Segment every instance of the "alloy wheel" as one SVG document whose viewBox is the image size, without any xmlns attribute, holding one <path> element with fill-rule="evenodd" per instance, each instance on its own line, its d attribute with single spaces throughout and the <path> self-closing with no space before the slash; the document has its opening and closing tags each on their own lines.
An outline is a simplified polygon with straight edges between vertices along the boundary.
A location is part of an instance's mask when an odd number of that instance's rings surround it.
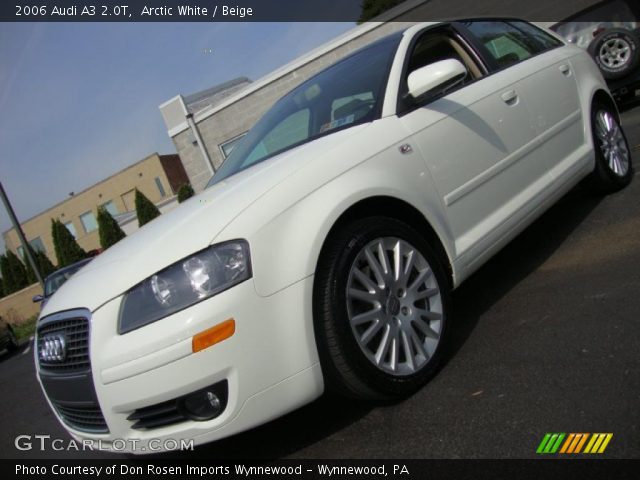
<svg viewBox="0 0 640 480">
<path fill-rule="evenodd" d="M 404 240 L 394 237 L 386 237 L 373 240 L 358 253 L 350 269 L 346 291 L 348 319 L 357 344 L 370 362 L 383 372 L 396 376 L 412 375 L 426 366 L 439 345 L 444 321 L 441 292 L 432 268 L 419 250 Z"/>
<path fill-rule="evenodd" d="M 600 144 L 599 147 L 609 169 L 616 175 L 623 178 L 628 172 L 630 164 L 630 153 L 622 130 L 615 117 L 611 112 L 604 110 L 599 110 L 596 115 L 596 135 Z"/>
</svg>

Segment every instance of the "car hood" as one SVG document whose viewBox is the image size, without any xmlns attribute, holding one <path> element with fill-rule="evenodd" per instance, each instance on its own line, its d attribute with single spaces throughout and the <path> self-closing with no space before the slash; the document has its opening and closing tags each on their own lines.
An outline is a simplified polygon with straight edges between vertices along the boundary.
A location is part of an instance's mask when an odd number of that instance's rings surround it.
<svg viewBox="0 0 640 480">
<path fill-rule="evenodd" d="M 169 212 L 163 214 L 105 251 L 69 279 L 49 300 L 40 314 L 44 316 L 58 311 L 77 308 L 86 308 L 93 311 L 108 301 L 122 294 L 138 283 L 175 262 L 207 247 L 220 232 L 247 208 L 267 192 L 308 163 L 319 158 L 368 125 L 361 125 L 326 136 L 283 153 L 233 176 L 203 191 Z"/>
</svg>

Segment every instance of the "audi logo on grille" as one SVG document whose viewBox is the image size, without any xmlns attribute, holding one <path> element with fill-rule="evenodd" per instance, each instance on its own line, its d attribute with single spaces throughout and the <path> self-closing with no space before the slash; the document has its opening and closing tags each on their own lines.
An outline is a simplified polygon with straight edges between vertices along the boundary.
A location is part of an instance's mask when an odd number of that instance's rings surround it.
<svg viewBox="0 0 640 480">
<path fill-rule="evenodd" d="M 40 357 L 41 361 L 46 362 L 61 362 L 65 360 L 67 351 L 66 350 L 66 340 L 63 334 L 58 333 L 44 336 L 41 340 Z"/>
</svg>

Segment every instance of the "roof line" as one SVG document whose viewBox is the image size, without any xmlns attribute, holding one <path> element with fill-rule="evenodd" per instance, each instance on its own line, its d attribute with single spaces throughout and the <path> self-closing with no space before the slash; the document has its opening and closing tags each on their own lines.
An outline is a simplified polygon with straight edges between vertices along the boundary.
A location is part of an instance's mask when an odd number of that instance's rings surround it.
<svg viewBox="0 0 640 480">
<path fill-rule="evenodd" d="M 178 154 L 163 154 L 161 155 L 155 152 L 124 168 L 93 184 L 76 193 L 71 197 L 67 198 L 40 212 L 32 216 L 25 220 L 20 221 L 20 225 L 23 225 L 39 216 L 44 214 L 60 206 L 71 199 L 76 197 L 105 182 L 125 171 L 135 167 L 141 163 L 155 156 L 162 157 Z M 12 227 L 2 232 L 3 237 L 15 228 Z"/>
</svg>

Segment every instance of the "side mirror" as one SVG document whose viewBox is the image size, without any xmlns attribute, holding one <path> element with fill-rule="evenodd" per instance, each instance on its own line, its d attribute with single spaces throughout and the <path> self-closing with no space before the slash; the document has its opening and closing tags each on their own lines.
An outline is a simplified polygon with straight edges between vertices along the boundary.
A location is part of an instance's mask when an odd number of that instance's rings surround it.
<svg viewBox="0 0 640 480">
<path fill-rule="evenodd" d="M 459 60 L 453 59 L 447 59 L 430 64 L 420 68 L 410 73 L 407 80 L 408 86 L 408 92 L 410 96 L 416 99 L 428 93 L 436 94 L 443 91 L 459 82 L 466 76 L 467 72 L 466 68 Z"/>
<path fill-rule="evenodd" d="M 43 301 L 44 299 L 43 295 L 37 295 L 33 296 L 32 300 L 34 303 L 38 303 Z"/>
</svg>

